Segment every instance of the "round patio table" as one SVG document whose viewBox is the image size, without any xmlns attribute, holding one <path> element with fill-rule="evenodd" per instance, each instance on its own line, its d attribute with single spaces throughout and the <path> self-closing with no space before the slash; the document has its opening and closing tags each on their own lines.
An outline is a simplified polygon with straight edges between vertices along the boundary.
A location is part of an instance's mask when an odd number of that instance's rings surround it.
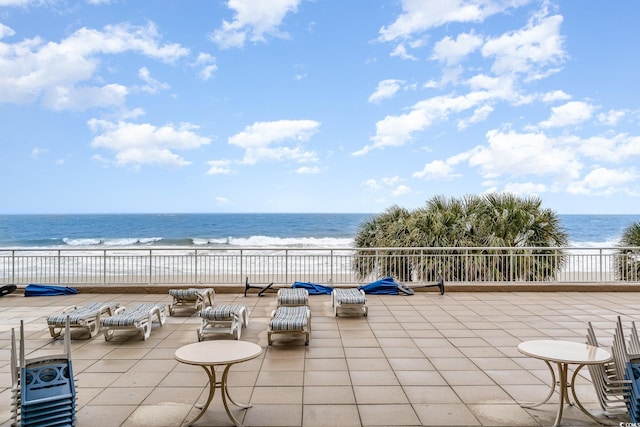
<svg viewBox="0 0 640 427">
<path fill-rule="evenodd" d="M 244 341 L 229 340 L 219 341 L 206 341 L 185 345 L 176 351 L 174 357 L 179 362 L 191 365 L 201 366 L 207 374 L 209 382 L 209 395 L 198 416 L 186 425 L 192 425 L 200 419 L 208 408 L 213 398 L 216 388 L 221 389 L 224 408 L 230 420 L 237 426 L 243 426 L 229 410 L 228 401 L 237 406 L 245 409 L 252 406 L 248 404 L 240 404 L 235 402 L 229 394 L 227 381 L 229 369 L 235 364 L 247 361 L 258 357 L 262 352 L 262 348 L 256 344 Z M 225 366 L 220 381 L 216 380 L 215 366 Z"/>
<path fill-rule="evenodd" d="M 559 396 L 559 405 L 554 424 L 554 427 L 560 426 L 565 403 L 572 404 L 568 396 L 568 388 L 570 388 L 575 402 L 582 412 L 598 423 L 602 423 L 583 407 L 578 398 L 575 391 L 575 381 L 580 369 L 586 365 L 595 365 L 609 362 L 612 358 L 611 353 L 603 348 L 575 342 L 558 340 L 534 340 L 523 342 L 518 345 L 518 350 L 525 355 L 544 361 L 551 372 L 552 380 L 550 392 L 543 401 L 533 404 L 522 404 L 521 406 L 527 408 L 533 408 L 548 402 L 555 390 L 556 380 L 555 374 L 550 362 L 555 362 L 558 370 Z M 578 364 L 571 378 L 571 382 L 567 384 L 568 364 Z"/>
</svg>

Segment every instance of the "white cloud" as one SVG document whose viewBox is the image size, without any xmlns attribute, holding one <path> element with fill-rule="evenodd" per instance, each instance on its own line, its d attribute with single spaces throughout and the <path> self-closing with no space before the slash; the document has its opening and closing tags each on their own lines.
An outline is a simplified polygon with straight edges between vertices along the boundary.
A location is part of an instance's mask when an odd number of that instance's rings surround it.
<svg viewBox="0 0 640 427">
<path fill-rule="evenodd" d="M 590 119 L 593 113 L 594 107 L 586 102 L 576 101 L 571 101 L 561 106 L 553 107 L 551 115 L 548 119 L 539 123 L 542 128 L 562 127 L 578 125 Z"/>
<path fill-rule="evenodd" d="M 388 99 L 394 96 L 400 89 L 403 82 L 402 80 L 391 79 L 387 79 L 379 82 L 377 86 L 376 90 L 373 94 L 369 96 L 368 101 L 372 103 L 380 103 L 383 99 Z"/>
<path fill-rule="evenodd" d="M 587 138 L 579 140 L 578 144 L 580 153 L 588 158 L 600 161 L 606 161 L 616 163 L 624 161 L 633 161 L 630 157 L 640 156 L 640 137 L 636 136 L 632 136 L 625 134 L 607 134 Z"/>
<path fill-rule="evenodd" d="M 471 2 L 467 2 L 456 0 L 433 0 L 429 1 L 415 0 L 401 0 L 403 13 L 389 26 L 383 26 L 380 30 L 379 41 L 387 42 L 409 38 L 416 33 L 420 33 L 435 27 L 450 23 L 481 22 L 489 16 L 528 2 L 530 0 L 475 0 Z"/>
<path fill-rule="evenodd" d="M 11 37 L 11 36 L 15 35 L 15 31 L 12 28 L 0 23 L 0 39 L 7 37 Z"/>
<path fill-rule="evenodd" d="M 405 195 L 410 193 L 411 191 L 410 187 L 409 187 L 405 185 L 400 185 L 394 189 L 391 193 L 394 196 L 400 196 Z"/>
<path fill-rule="evenodd" d="M 119 166 L 130 165 L 134 167 L 139 167 L 144 164 L 158 164 L 171 167 L 181 167 L 191 163 L 173 152 L 172 150 L 186 150 L 195 149 L 210 143 L 210 139 L 196 134 L 197 127 L 188 123 L 184 123 L 177 127 L 170 125 L 159 127 L 146 123 L 141 124 L 126 122 L 111 122 L 103 120 L 91 119 L 88 124 L 92 132 L 101 133 L 92 140 L 91 145 L 95 148 L 104 148 L 115 152 L 115 164 Z"/>
<path fill-rule="evenodd" d="M 145 67 L 143 67 L 138 70 L 138 77 L 146 83 L 146 85 L 140 86 L 138 88 L 140 91 L 151 94 L 155 94 L 161 90 L 165 90 L 170 88 L 169 84 L 162 82 L 157 80 L 152 77 L 150 71 Z"/>
<path fill-rule="evenodd" d="M 435 123 L 447 120 L 451 113 L 460 112 L 474 107 L 495 95 L 482 91 L 469 93 L 465 96 L 438 96 L 416 103 L 409 113 L 396 116 L 388 116 L 376 123 L 376 135 L 370 138 L 373 143 L 351 154 L 358 156 L 365 154 L 374 149 L 402 146 L 411 139 L 413 133 L 421 131 Z"/>
<path fill-rule="evenodd" d="M 47 152 L 49 150 L 38 147 L 34 147 L 31 152 L 31 156 L 33 159 L 37 159 L 38 158 L 43 154 Z"/>
<path fill-rule="evenodd" d="M 577 194 L 598 195 L 602 195 L 611 194 L 615 192 L 630 192 L 624 185 L 636 182 L 640 176 L 635 168 L 625 169 L 610 169 L 602 167 L 597 167 L 588 173 L 582 180 L 572 183 L 567 189 L 569 193 Z"/>
<path fill-rule="evenodd" d="M 379 190 L 383 188 L 375 179 L 367 179 L 362 185 L 371 190 L 375 190 L 375 191 Z"/>
<path fill-rule="evenodd" d="M 482 53 L 485 57 L 494 58 L 492 70 L 496 75 L 517 73 L 526 74 L 528 79 L 533 80 L 539 79 L 558 69 L 549 69 L 545 71 L 544 67 L 556 64 L 562 61 L 566 55 L 563 48 L 563 40 L 560 34 L 560 27 L 563 19 L 561 15 L 549 16 L 535 15 L 524 28 L 517 31 L 513 31 L 487 41 L 482 48 Z"/>
<path fill-rule="evenodd" d="M 482 105 L 474 110 L 472 116 L 463 119 L 458 121 L 458 125 L 457 126 L 459 130 L 465 129 L 466 128 L 473 124 L 475 124 L 486 120 L 493 111 L 495 109 L 490 105 Z"/>
<path fill-rule="evenodd" d="M 0 0 L 0 7 L 11 6 L 26 6 L 32 3 L 37 3 L 41 1 L 42 0 Z"/>
<path fill-rule="evenodd" d="M 275 160 L 279 161 L 290 160 L 301 163 L 318 161 L 316 152 L 304 150 L 300 143 L 307 142 L 318 129 L 321 123 L 310 120 L 280 120 L 269 122 L 258 122 L 246 127 L 244 131 L 232 136 L 228 140 L 229 144 L 235 145 L 245 150 L 243 162 L 247 164 L 253 164 L 263 161 Z M 283 146 L 286 142 L 293 141 L 296 146 Z"/>
<path fill-rule="evenodd" d="M 228 198 L 219 196 L 215 198 L 216 202 L 216 204 L 221 206 L 228 205 L 230 202 Z"/>
<path fill-rule="evenodd" d="M 92 86 L 92 82 L 103 79 L 97 74 L 101 55 L 112 55 L 131 52 L 169 63 L 174 62 L 190 52 L 177 44 L 161 44 L 156 27 L 152 24 L 142 27 L 125 24 L 105 26 L 102 31 L 85 28 L 81 28 L 59 42 L 46 42 L 40 38 L 26 39 L 12 44 L 0 42 L 0 103 L 15 103 L 22 104 L 35 102 L 41 99 L 45 106 L 55 109 L 85 109 L 93 106 L 122 105 L 128 92 L 127 88 L 117 83 L 109 83 L 98 86 Z M 6 26 L 2 33 L 7 33 Z"/>
<path fill-rule="evenodd" d="M 504 191 L 509 193 L 527 195 L 538 195 L 547 192 L 548 190 L 546 185 L 539 183 L 534 183 L 529 182 L 525 183 L 509 183 L 504 186 Z"/>
<path fill-rule="evenodd" d="M 460 33 L 455 40 L 447 36 L 435 44 L 431 58 L 442 62 L 449 66 L 459 63 L 463 58 L 476 50 L 483 44 L 483 38 L 472 33 Z"/>
<path fill-rule="evenodd" d="M 582 163 L 576 159 L 576 152 L 570 147 L 565 147 L 541 133 L 533 133 L 519 134 L 513 131 L 506 133 L 495 130 L 487 132 L 488 145 L 477 147 L 464 154 L 468 157 L 469 166 L 479 168 L 484 178 L 489 179 L 502 176 L 548 175 L 563 178 L 577 178 L 582 167 Z"/>
<path fill-rule="evenodd" d="M 453 163 L 449 161 L 435 160 L 431 162 L 424 165 L 423 170 L 412 174 L 412 178 L 419 178 L 429 180 L 449 179 L 460 176 L 453 173 Z"/>
<path fill-rule="evenodd" d="M 278 28 L 288 12 L 296 12 L 301 0 L 275 0 L 265 1 L 243 0 L 228 0 L 228 7 L 236 12 L 233 21 L 223 20 L 222 26 L 214 31 L 209 37 L 221 48 L 243 47 L 247 40 L 251 42 L 265 42 L 265 35 L 284 38 L 289 36 Z"/>
<path fill-rule="evenodd" d="M 230 167 L 231 163 L 229 160 L 213 160 L 206 162 L 210 167 L 206 173 L 207 175 L 230 174 L 234 172 Z"/>
<path fill-rule="evenodd" d="M 317 174 L 322 171 L 321 170 L 320 168 L 316 167 L 303 166 L 303 167 L 298 168 L 295 172 L 302 175 Z"/>
<path fill-rule="evenodd" d="M 405 60 L 410 60 L 414 61 L 418 59 L 418 58 L 413 55 L 409 54 L 404 44 L 398 44 L 390 53 L 391 58 L 392 57 L 398 57 Z"/>
<path fill-rule="evenodd" d="M 571 96 L 561 90 L 555 90 L 555 91 L 544 93 L 541 97 L 542 101 L 548 103 L 558 101 L 565 101 L 571 99 Z"/>
<path fill-rule="evenodd" d="M 391 177 L 382 177 L 379 182 L 378 180 L 371 178 L 362 183 L 363 186 L 369 190 L 377 192 L 383 190 L 391 195 L 395 197 L 405 195 L 411 193 L 411 188 L 404 184 L 399 184 L 404 180 L 398 176 L 393 176 Z M 384 201 L 384 198 L 379 200 Z"/>
<path fill-rule="evenodd" d="M 216 58 L 213 56 L 207 53 L 200 52 L 195 63 L 191 65 L 200 69 L 198 76 L 203 80 L 208 80 L 212 77 L 214 72 L 217 71 L 218 67 L 216 63 Z"/>
<path fill-rule="evenodd" d="M 600 113 L 597 118 L 599 122 L 605 125 L 614 126 L 618 124 L 620 120 L 624 118 L 628 111 L 622 110 L 611 110 L 605 113 Z"/>
</svg>

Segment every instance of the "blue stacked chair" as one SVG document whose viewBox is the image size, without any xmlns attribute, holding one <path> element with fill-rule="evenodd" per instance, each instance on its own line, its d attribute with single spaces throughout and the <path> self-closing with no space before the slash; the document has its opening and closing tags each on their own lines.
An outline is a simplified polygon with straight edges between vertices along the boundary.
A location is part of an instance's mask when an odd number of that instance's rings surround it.
<svg viewBox="0 0 640 427">
<path fill-rule="evenodd" d="M 13 421 L 12 425 L 50 427 L 75 426 L 76 395 L 70 351 L 70 342 L 69 323 L 66 324 L 65 339 L 65 354 L 26 359 L 24 348 L 24 332 L 23 321 L 21 321 L 20 338 L 20 366 L 16 365 L 15 346 L 15 336 L 12 329 L 12 352 L 11 356 L 13 385 L 12 390 L 13 405 L 12 405 Z"/>
<path fill-rule="evenodd" d="M 629 362 L 626 367 L 625 375 L 625 379 L 631 380 L 631 389 L 630 398 L 627 404 L 630 418 L 632 423 L 640 423 L 640 365 Z"/>
</svg>

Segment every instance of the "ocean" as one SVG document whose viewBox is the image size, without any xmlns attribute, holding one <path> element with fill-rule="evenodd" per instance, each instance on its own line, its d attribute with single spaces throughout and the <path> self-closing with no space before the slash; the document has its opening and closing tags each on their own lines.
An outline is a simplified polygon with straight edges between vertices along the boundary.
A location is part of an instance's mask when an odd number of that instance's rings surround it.
<svg viewBox="0 0 640 427">
<path fill-rule="evenodd" d="M 352 246 L 353 238 L 364 221 L 375 216 L 375 214 L 94 214 L 78 215 L 0 215 L 0 248 L 77 248 L 154 246 L 163 247 L 185 246 L 202 247 L 308 247 L 347 248 Z M 640 215 L 560 215 L 562 226 L 569 235 L 570 247 L 612 247 L 616 245 L 626 227 L 640 220 Z"/>
</svg>

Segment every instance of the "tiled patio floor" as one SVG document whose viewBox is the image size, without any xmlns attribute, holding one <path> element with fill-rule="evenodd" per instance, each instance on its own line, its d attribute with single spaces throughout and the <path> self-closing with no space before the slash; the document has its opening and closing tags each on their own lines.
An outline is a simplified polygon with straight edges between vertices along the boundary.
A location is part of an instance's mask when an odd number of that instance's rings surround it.
<svg viewBox="0 0 640 427">
<path fill-rule="evenodd" d="M 550 402 L 536 409 L 523 409 L 518 402 L 541 400 L 547 394 L 550 375 L 544 363 L 518 353 L 517 346 L 522 340 L 552 338 L 583 342 L 589 320 L 594 324 L 599 339 L 609 343 L 616 317 L 620 314 L 625 322 L 640 320 L 640 293 L 576 292 L 450 292 L 442 296 L 434 292 L 420 292 L 412 296 L 368 296 L 369 317 L 334 317 L 329 296 L 311 296 L 312 329 L 310 346 L 304 346 L 302 339 L 277 338 L 273 346 L 267 347 L 267 318 L 276 305 L 275 296 L 217 294 L 214 301 L 246 304 L 250 311 L 250 323 L 241 338 L 261 345 L 264 351 L 259 358 L 233 366 L 229 376 L 232 396 L 239 401 L 251 401 L 253 408 L 233 412 L 246 426 L 414 426 L 551 426 L 557 407 L 557 394 Z M 178 347 L 197 341 L 198 317 L 190 313 L 169 317 L 166 326 L 155 326 L 148 341 L 122 331 L 109 343 L 101 336 L 84 340 L 79 331 L 73 331 L 72 356 L 78 396 L 77 425 L 81 427 L 136 426 L 177 426 L 196 415 L 194 404 L 205 399 L 207 384 L 202 368 L 177 363 L 172 356 Z M 0 298 L 0 412 L 0 423 L 10 424 L 10 329 L 25 321 L 27 351 L 31 356 L 61 353 L 63 340 L 51 340 L 44 317 L 69 305 L 97 300 L 116 301 L 125 306 L 137 302 L 171 302 L 168 294 L 83 294 L 61 297 L 24 297 L 16 293 Z M 196 426 L 230 425 L 217 393 L 213 404 Z M 584 368 L 576 390 L 586 408 L 598 412 L 597 398 Z M 597 425 L 574 407 L 565 408 L 564 425 Z"/>
</svg>

